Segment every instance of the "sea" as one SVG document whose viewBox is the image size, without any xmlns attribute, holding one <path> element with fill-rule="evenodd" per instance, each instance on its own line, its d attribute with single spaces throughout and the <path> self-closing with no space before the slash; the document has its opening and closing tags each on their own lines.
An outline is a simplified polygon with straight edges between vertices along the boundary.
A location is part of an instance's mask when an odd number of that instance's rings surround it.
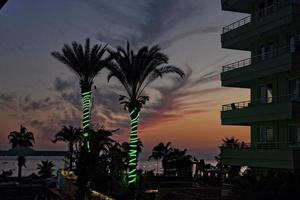
<svg viewBox="0 0 300 200">
<path fill-rule="evenodd" d="M 41 160 L 45 160 L 52 161 L 54 164 L 54 172 L 56 172 L 60 169 L 64 168 L 67 164 L 65 161 L 64 157 L 60 156 L 27 156 L 26 159 L 26 167 L 22 167 L 22 176 L 28 176 L 34 173 L 37 174 L 37 165 L 42 162 L 41 161 Z M 4 156 L 0 157 L 0 174 L 4 171 L 12 170 L 13 171 L 13 175 L 11 176 L 17 176 L 18 171 L 17 160 L 17 156 Z M 138 164 L 138 169 L 140 169 L 144 171 L 149 171 L 154 170 L 154 173 L 162 174 L 163 173 L 162 164 L 161 162 L 144 160 L 140 160 Z M 204 162 L 214 165 L 216 164 L 216 162 L 211 160 L 207 160 Z M 193 172 L 195 172 L 195 166 L 193 166 Z"/>
</svg>

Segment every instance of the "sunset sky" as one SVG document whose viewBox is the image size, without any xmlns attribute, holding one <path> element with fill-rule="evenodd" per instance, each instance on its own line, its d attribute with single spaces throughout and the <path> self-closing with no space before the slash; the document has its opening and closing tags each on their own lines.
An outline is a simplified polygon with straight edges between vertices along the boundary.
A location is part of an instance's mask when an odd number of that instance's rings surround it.
<svg viewBox="0 0 300 200">
<path fill-rule="evenodd" d="M 60 50 L 64 43 L 75 41 L 83 43 L 86 38 L 91 38 L 92 43 L 107 43 L 113 47 L 120 45 L 124 46 L 127 40 L 133 44 L 135 49 L 148 45 L 159 44 L 165 53 L 170 56 L 170 63 L 182 68 L 186 73 L 185 79 L 181 80 L 172 75 L 165 76 L 163 80 L 159 80 L 146 90 L 146 94 L 150 96 L 150 101 L 142 110 L 139 132 L 140 137 L 145 147 L 142 157 L 147 157 L 153 146 L 159 142 L 172 142 L 174 147 L 187 148 L 189 152 L 199 158 L 212 159 L 217 154 L 221 139 L 227 136 L 234 136 L 247 142 L 249 138 L 249 127 L 221 126 L 220 117 L 221 104 L 249 100 L 249 90 L 229 88 L 222 88 L 219 79 L 222 65 L 228 64 L 250 56 L 248 52 L 237 51 L 222 49 L 220 39 L 222 27 L 242 18 L 243 14 L 222 11 L 220 0 L 106 0 L 10 0 L 0 11 L 0 86 L 0 149 L 9 149 L 7 137 L 9 132 L 19 129 L 21 123 L 35 134 L 36 142 L 34 149 L 58 150 L 67 149 L 64 143 L 52 144 L 51 140 L 60 129 L 62 125 L 80 126 L 81 106 L 79 85 L 77 79 L 69 69 L 51 56 L 49 52 Z M 94 126 L 99 127 L 103 126 L 107 129 L 120 128 L 115 138 L 121 141 L 128 141 L 129 115 L 118 102 L 118 96 L 121 92 L 116 81 L 108 85 L 106 81 L 107 71 L 103 71 L 95 80 L 93 122 Z"/>
</svg>

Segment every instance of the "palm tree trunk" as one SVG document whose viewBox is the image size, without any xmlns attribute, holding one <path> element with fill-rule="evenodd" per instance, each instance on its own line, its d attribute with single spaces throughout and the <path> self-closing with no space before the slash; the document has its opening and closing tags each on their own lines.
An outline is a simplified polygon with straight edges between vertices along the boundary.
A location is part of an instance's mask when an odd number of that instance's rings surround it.
<svg viewBox="0 0 300 200">
<path fill-rule="evenodd" d="M 87 185 L 89 181 L 90 176 L 89 175 L 89 170 L 94 163 L 91 163 L 91 158 L 90 151 L 91 153 L 90 136 L 90 131 L 91 99 L 91 90 L 82 89 L 81 98 L 82 96 L 83 111 L 83 115 L 82 119 L 83 129 L 82 135 L 83 139 L 83 146 L 81 150 L 82 152 L 80 153 L 77 165 L 77 171 L 78 177 L 76 181 L 77 189 L 78 187 L 76 194 L 76 200 L 83 200 L 88 190 Z"/>
<path fill-rule="evenodd" d="M 158 176 L 158 160 L 160 159 L 157 159 L 157 171 L 156 175 Z"/>
<path fill-rule="evenodd" d="M 139 114 L 139 110 L 140 109 L 136 108 L 132 110 L 129 110 L 130 114 L 131 122 L 130 144 L 129 151 L 129 163 L 128 182 L 129 186 L 135 187 L 136 186 L 137 176 L 137 161 L 138 163 L 137 157 L 138 151 L 137 153 L 138 135 L 138 126 Z"/>
<path fill-rule="evenodd" d="M 91 104 L 91 91 L 87 91 L 89 92 L 83 92 L 81 93 L 83 106 L 83 116 L 82 120 L 83 128 L 83 132 L 84 144 L 85 148 L 83 148 L 89 152 L 91 151 L 90 146 L 89 136 L 90 132 L 90 128 Z"/>
<path fill-rule="evenodd" d="M 21 178 L 22 176 L 22 166 L 20 164 L 18 167 L 18 178 Z"/>
<path fill-rule="evenodd" d="M 70 158 L 69 163 L 70 161 L 69 166 L 69 170 L 72 171 L 73 161 L 73 150 L 74 152 L 73 147 L 73 142 L 69 142 L 69 150 L 70 156 L 69 160 Z"/>
</svg>

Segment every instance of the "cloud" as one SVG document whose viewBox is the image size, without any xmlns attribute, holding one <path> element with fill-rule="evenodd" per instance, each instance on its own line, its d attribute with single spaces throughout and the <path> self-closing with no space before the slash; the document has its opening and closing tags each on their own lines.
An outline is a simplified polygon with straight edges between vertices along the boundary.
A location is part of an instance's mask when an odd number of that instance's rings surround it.
<svg viewBox="0 0 300 200">
<path fill-rule="evenodd" d="M 101 1 L 91 0 L 83 2 L 100 14 L 101 16 L 103 28 L 97 33 L 97 39 L 108 43 L 114 46 L 121 45 L 127 40 L 129 40 L 133 47 L 144 45 L 149 45 L 159 43 L 162 48 L 166 48 L 175 42 L 195 34 L 204 34 L 217 32 L 221 29 L 219 25 L 203 25 L 202 15 L 206 5 L 206 1 L 190 0 L 170 0 L 158 1 L 154 0 L 140 1 L 119 1 L 111 3 Z M 114 23 L 114 27 L 110 25 Z"/>
<path fill-rule="evenodd" d="M 210 94 L 223 90 L 219 85 L 207 86 L 212 83 L 216 83 L 219 79 L 219 72 L 216 70 L 209 70 L 206 73 L 206 68 L 202 71 L 196 73 L 193 68 L 187 65 L 186 75 L 183 79 L 173 76 L 169 76 L 169 81 L 159 85 L 154 85 L 148 89 L 151 99 L 144 108 L 141 117 L 143 129 L 152 128 L 159 124 L 169 123 L 191 115 L 207 112 L 207 106 L 215 102 L 206 98 Z M 81 126 L 81 121 L 82 109 L 80 91 L 75 77 L 64 78 L 60 77 L 56 77 L 52 86 L 48 88 L 47 96 L 38 98 L 35 98 L 28 94 L 18 96 L 13 93 L 4 93 L 0 94 L 0 107 L 12 111 L 13 115 L 19 119 L 26 119 L 25 123 L 43 132 L 42 136 L 52 135 L 60 129 L 62 125 L 66 125 Z M 116 91 L 120 92 L 121 87 L 107 87 L 103 85 L 93 90 L 93 104 L 92 121 L 95 127 L 104 126 L 109 129 L 121 128 L 118 134 L 128 133 L 129 119 L 128 114 L 118 102 L 118 94 Z M 218 64 L 224 60 L 227 56 L 222 56 L 210 65 Z"/>
<path fill-rule="evenodd" d="M 3 93 L 4 94 L 0 94 L 0 101 L 5 102 L 9 102 L 14 101 L 15 97 L 15 95 Z"/>
<path fill-rule="evenodd" d="M 59 77 L 56 77 L 54 84 L 54 88 L 53 89 L 57 91 L 64 91 L 70 89 L 74 89 L 77 84 L 78 80 L 77 82 L 74 78 L 70 78 L 67 80 L 65 80 Z"/>
<path fill-rule="evenodd" d="M 200 76 L 197 75 L 198 78 L 193 77 L 193 71 L 191 67 L 187 66 L 187 70 L 186 75 L 182 80 L 177 77 L 171 79 L 172 83 L 169 85 L 163 85 L 154 87 L 155 90 L 159 91 L 160 95 L 160 99 L 152 106 L 148 108 L 148 112 L 143 114 L 143 121 L 144 123 L 143 128 L 146 129 L 149 127 L 153 127 L 157 124 L 161 124 L 183 118 L 193 114 L 199 114 L 204 112 L 208 112 L 207 106 L 214 102 L 210 100 L 205 100 L 208 94 L 224 90 L 216 85 L 210 88 L 199 88 L 201 82 L 203 84 L 208 84 L 216 81 L 219 75 L 216 73 L 212 73 L 204 74 Z"/>
</svg>

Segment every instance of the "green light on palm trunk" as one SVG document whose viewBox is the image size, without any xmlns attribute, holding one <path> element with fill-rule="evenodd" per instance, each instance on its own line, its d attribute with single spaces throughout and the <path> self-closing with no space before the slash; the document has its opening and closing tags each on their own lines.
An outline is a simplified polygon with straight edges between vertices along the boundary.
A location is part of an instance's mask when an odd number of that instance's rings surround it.
<svg viewBox="0 0 300 200">
<path fill-rule="evenodd" d="M 90 117 L 91 99 L 91 91 L 87 92 L 85 92 L 81 94 L 82 98 L 83 110 L 82 122 L 83 126 L 83 134 L 82 134 L 84 138 L 88 152 L 90 152 L 90 142 L 88 137 L 90 133 L 89 134 L 90 122 Z"/>
<path fill-rule="evenodd" d="M 131 129 L 129 151 L 129 166 L 128 179 L 128 183 L 129 185 L 134 184 L 136 183 L 137 177 L 136 169 L 137 165 L 137 155 L 138 151 L 137 150 L 138 138 L 137 134 L 138 130 L 137 129 L 138 127 L 139 111 L 136 107 L 134 110 L 130 112 L 131 124 Z"/>
</svg>

